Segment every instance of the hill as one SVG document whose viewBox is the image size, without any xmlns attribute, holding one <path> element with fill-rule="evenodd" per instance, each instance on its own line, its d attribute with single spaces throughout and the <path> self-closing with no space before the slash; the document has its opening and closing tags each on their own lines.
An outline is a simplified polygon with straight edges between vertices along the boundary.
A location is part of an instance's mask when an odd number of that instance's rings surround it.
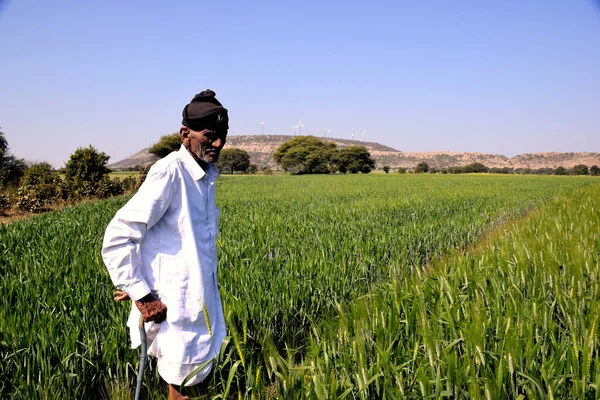
<svg viewBox="0 0 600 400">
<path fill-rule="evenodd" d="M 569 168 L 579 164 L 591 165 L 600 165 L 600 153 L 590 152 L 567 152 L 563 153 L 555 152 L 528 154 L 524 154 L 509 158 L 503 155 L 474 152 L 403 152 L 375 142 L 365 142 L 342 139 L 333 138 L 324 140 L 335 142 L 339 147 L 358 145 L 366 146 L 379 167 L 387 165 L 393 168 L 413 168 L 420 162 L 427 162 L 431 167 L 440 168 L 455 166 L 461 166 L 476 162 L 480 162 L 488 167 L 530 168 L 534 169 L 543 168 L 555 168 L 559 166 Z M 293 137 L 286 135 L 233 135 L 228 137 L 227 147 L 241 148 L 249 153 L 252 163 L 262 167 L 277 168 L 272 156 L 278 146 Z M 108 167 L 115 170 L 134 168 L 138 166 L 149 166 L 158 159 L 146 148 L 123 160 L 109 165 Z"/>
</svg>

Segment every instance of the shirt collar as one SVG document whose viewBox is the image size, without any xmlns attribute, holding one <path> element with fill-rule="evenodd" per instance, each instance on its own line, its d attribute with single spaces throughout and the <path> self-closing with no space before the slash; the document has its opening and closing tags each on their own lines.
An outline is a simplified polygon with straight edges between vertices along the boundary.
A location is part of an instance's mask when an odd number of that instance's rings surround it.
<svg viewBox="0 0 600 400">
<path fill-rule="evenodd" d="M 212 163 L 207 165 L 207 171 L 204 170 L 196 161 L 185 147 L 183 144 L 182 144 L 178 152 L 180 158 L 190 173 L 193 179 L 197 181 L 201 179 L 206 175 L 213 179 L 219 176 L 218 170 Z"/>
</svg>

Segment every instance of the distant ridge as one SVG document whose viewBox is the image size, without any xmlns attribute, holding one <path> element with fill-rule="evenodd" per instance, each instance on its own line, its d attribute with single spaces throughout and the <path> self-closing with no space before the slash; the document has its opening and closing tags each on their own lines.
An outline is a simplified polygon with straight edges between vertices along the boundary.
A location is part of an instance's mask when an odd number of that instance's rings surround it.
<svg viewBox="0 0 600 400">
<path fill-rule="evenodd" d="M 569 168 L 579 164 L 592 165 L 600 165 L 600 153 L 592 152 L 552 152 L 546 153 L 524 154 L 509 158 L 503 155 L 474 152 L 403 152 L 375 142 L 365 142 L 334 138 L 328 139 L 320 138 L 335 143 L 340 147 L 345 147 L 355 145 L 366 146 L 379 167 L 386 165 L 392 168 L 413 168 L 420 162 L 427 162 L 430 167 L 443 168 L 454 166 L 461 166 L 476 162 L 480 162 L 488 167 L 502 168 L 507 167 L 516 169 L 521 168 L 555 168 L 559 166 Z M 241 148 L 249 153 L 252 163 L 262 167 L 278 168 L 272 156 L 277 147 L 294 136 L 286 135 L 230 135 L 227 140 L 227 147 Z M 125 159 L 107 166 L 115 170 L 132 168 L 152 165 L 158 158 L 148 152 L 149 148 L 146 148 Z"/>
</svg>

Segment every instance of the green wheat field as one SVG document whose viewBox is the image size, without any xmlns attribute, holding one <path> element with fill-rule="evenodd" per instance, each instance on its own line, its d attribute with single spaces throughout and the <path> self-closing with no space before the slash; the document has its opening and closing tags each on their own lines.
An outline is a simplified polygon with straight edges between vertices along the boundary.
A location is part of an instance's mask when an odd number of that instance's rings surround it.
<svg viewBox="0 0 600 400">
<path fill-rule="evenodd" d="M 340 176 L 224 176 L 219 180 L 217 201 L 221 211 L 219 249 L 219 282 L 229 331 L 215 374 L 201 387 L 189 392 L 190 398 L 379 399 L 424 398 L 475 399 L 600 399 L 600 368 L 598 330 L 600 311 L 600 180 L 593 177 L 375 174 Z M 122 197 L 86 204 L 0 226 L 0 398 L 29 399 L 132 399 L 137 375 L 138 351 L 129 349 L 126 321 L 130 305 L 112 301 L 113 288 L 100 256 L 104 227 L 128 198 Z M 152 362 L 145 374 L 143 398 L 166 398 L 167 391 Z"/>
</svg>

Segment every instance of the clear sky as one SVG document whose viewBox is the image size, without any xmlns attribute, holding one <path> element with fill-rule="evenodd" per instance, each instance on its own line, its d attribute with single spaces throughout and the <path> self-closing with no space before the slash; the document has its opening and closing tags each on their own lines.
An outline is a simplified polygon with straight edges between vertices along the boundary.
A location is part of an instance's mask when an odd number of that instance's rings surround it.
<svg viewBox="0 0 600 400">
<path fill-rule="evenodd" d="M 475 151 L 507 155 L 551 151 L 600 151 L 600 3 L 593 0 L 520 0 L 340 1 L 314 0 L 292 1 L 0 0 L 0 124 L 13 154 L 31 161 L 48 161 L 60 168 L 77 147 L 91 144 L 117 161 L 147 146 L 150 141 L 179 129 L 182 108 L 197 92 L 210 87 L 230 112 L 230 135 L 261 133 L 260 122 L 265 120 L 264 133 L 292 135 L 292 126 L 302 119 L 304 134 L 322 135 L 324 128 L 332 130 L 332 136 L 349 139 L 354 127 L 357 137 L 366 128 L 365 140 L 376 141 L 403 151 Z"/>
</svg>

